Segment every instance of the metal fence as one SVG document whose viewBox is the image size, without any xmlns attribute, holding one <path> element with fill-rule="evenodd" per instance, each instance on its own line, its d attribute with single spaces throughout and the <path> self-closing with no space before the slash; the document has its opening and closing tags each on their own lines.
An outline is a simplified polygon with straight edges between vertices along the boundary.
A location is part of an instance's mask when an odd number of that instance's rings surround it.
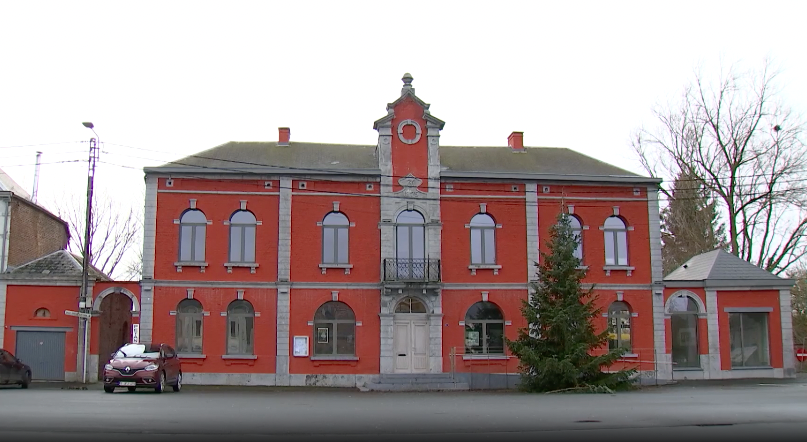
<svg viewBox="0 0 807 442">
<path fill-rule="evenodd" d="M 384 259 L 383 270 L 383 281 L 420 282 L 439 282 L 440 278 L 441 268 L 439 259 L 420 259 L 398 258 Z"/>
</svg>

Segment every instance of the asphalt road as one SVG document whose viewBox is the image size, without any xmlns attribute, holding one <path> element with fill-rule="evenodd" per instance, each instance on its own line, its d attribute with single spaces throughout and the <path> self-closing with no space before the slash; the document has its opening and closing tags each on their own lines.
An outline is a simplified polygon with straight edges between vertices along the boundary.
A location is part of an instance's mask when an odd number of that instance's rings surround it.
<svg viewBox="0 0 807 442">
<path fill-rule="evenodd" d="M 481 440 L 619 440 L 623 441 L 758 440 L 804 440 L 807 436 L 807 382 L 780 384 L 749 384 L 722 386 L 673 386 L 612 395 L 573 394 L 559 395 L 532 395 L 510 392 L 398 393 L 361 393 L 355 390 L 206 387 L 187 386 L 179 393 L 155 394 L 149 391 L 104 393 L 98 389 L 64 390 L 33 385 L 32 389 L 0 388 L 0 440 L 116 441 L 171 440 L 179 441 L 256 440 L 402 441 L 455 440 L 466 442 Z"/>
</svg>

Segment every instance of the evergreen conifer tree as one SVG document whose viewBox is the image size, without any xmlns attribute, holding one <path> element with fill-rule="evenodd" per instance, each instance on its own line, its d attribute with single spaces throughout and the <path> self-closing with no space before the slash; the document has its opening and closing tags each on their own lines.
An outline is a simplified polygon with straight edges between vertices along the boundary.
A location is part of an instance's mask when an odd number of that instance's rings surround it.
<svg viewBox="0 0 807 442">
<path fill-rule="evenodd" d="M 508 349 L 520 360 L 521 388 L 526 391 L 543 392 L 571 389 L 579 389 L 597 392 L 608 392 L 629 387 L 635 370 L 629 369 L 606 372 L 624 353 L 624 348 L 602 352 L 603 347 L 607 348 L 608 330 L 597 332 L 594 325 L 595 318 L 601 317 L 601 310 L 595 305 L 596 299 L 592 289 L 584 290 L 582 286 L 585 270 L 579 269 L 580 261 L 574 255 L 578 240 L 571 228 L 568 214 L 562 213 L 558 216 L 556 225 L 551 228 L 548 252 L 541 252 L 539 280 L 534 285 L 534 291 L 529 300 L 523 302 L 522 313 L 528 324 L 527 328 L 522 328 L 515 341 L 507 340 Z"/>
</svg>

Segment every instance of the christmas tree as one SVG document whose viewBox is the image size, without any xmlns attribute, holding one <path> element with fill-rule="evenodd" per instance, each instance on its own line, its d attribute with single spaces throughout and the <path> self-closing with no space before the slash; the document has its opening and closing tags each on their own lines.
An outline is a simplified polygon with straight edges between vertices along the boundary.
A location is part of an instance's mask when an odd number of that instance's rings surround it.
<svg viewBox="0 0 807 442">
<path fill-rule="evenodd" d="M 558 216 L 556 225 L 551 228 L 547 252 L 541 252 L 538 281 L 533 285 L 534 291 L 529 300 L 523 302 L 522 312 L 529 326 L 520 330 L 516 341 L 507 340 L 508 349 L 520 359 L 521 389 L 532 392 L 545 392 L 563 390 L 586 390 L 596 392 L 609 392 L 630 387 L 634 369 L 607 371 L 622 355 L 626 350 L 619 348 L 602 353 L 602 347 L 607 348 L 608 330 L 597 333 L 594 324 L 595 318 L 601 317 L 601 310 L 595 305 L 596 299 L 592 288 L 584 290 L 582 282 L 586 271 L 580 268 L 580 261 L 574 254 L 579 239 L 571 228 L 569 215 L 562 213 Z"/>
</svg>

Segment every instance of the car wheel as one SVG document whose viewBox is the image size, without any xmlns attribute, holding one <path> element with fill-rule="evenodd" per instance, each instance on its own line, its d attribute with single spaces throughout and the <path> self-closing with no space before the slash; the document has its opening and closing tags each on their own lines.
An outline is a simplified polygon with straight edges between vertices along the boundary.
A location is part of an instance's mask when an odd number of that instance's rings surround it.
<svg viewBox="0 0 807 442">
<path fill-rule="evenodd" d="M 29 386 L 31 382 L 32 377 L 31 372 L 26 372 L 23 376 L 21 386 L 22 389 L 27 389 Z"/>
<path fill-rule="evenodd" d="M 127 389 L 129 392 L 133 392 L 136 391 L 136 387 L 127 387 Z"/>
<path fill-rule="evenodd" d="M 160 376 L 158 384 L 155 387 L 155 392 L 158 393 L 162 393 L 165 389 L 165 374 L 164 372 L 160 372 Z"/>
<path fill-rule="evenodd" d="M 104 391 L 107 393 L 114 393 L 115 387 L 108 386 L 104 386 Z"/>
<path fill-rule="evenodd" d="M 175 385 L 172 386 L 174 392 L 180 392 L 181 388 L 182 376 L 182 372 L 178 373 L 177 378 Z"/>
</svg>

